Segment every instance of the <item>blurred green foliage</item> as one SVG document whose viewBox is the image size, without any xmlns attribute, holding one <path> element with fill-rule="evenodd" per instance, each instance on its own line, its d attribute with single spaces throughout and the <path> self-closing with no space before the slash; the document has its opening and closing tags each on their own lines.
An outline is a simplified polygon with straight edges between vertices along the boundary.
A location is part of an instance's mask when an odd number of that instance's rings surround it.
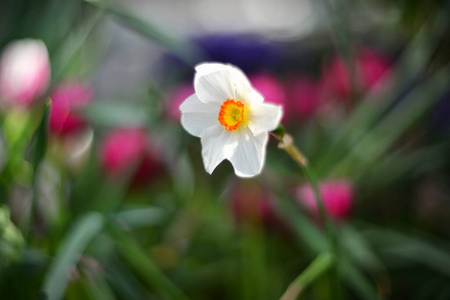
<svg viewBox="0 0 450 300">
<path fill-rule="evenodd" d="M 237 180 L 228 163 L 222 163 L 210 177 L 202 168 L 200 141 L 190 136 L 165 113 L 169 90 L 180 82 L 169 82 L 180 70 L 170 69 L 158 74 L 165 79 L 148 78 L 148 86 L 136 86 L 130 99 L 100 99 L 79 111 L 89 122 L 93 137 L 84 162 L 77 163 L 78 171 L 67 166 L 63 143 L 47 131 L 51 104 L 45 97 L 28 111 L 1 111 L 2 160 L 0 175 L 0 299 L 279 299 L 294 280 L 305 286 L 299 299 L 333 299 L 332 274 L 325 266 L 310 263 L 327 255 L 329 249 L 323 227 L 313 215 L 295 201 L 295 189 L 306 181 L 298 167 L 271 141 L 268 146 L 267 162 L 262 176 L 249 180 Z M 380 24 L 381 34 L 397 39 L 391 46 L 388 38 L 379 40 L 395 50 L 395 57 L 389 82 L 380 93 L 354 93 L 351 108 L 330 125 L 316 116 L 304 122 L 284 126 L 309 159 L 319 179 L 348 178 L 357 187 L 352 217 L 333 224 L 338 238 L 338 273 L 345 299 L 446 299 L 450 298 L 449 189 L 449 133 L 436 133 L 428 127 L 433 112 L 449 88 L 449 1 L 384 1 L 376 4 L 381 11 L 393 9 L 400 17 Z M 51 88 L 67 78 L 80 78 L 92 82 L 107 50 L 107 22 L 116 21 L 157 45 L 190 67 L 206 57 L 188 37 L 176 37 L 154 22 L 144 20 L 112 1 L 3 1 L 0 5 L 0 49 L 13 40 L 29 37 L 42 39 L 48 47 L 52 69 Z M 123 127 L 143 127 L 154 142 L 161 144 L 165 169 L 154 180 L 135 186 L 132 168 L 118 178 L 108 177 L 98 158 L 102 139 L 110 130 Z M 326 1 L 322 4 L 329 15 L 329 38 L 312 46 L 317 56 L 334 51 L 343 54 L 351 69 L 351 58 L 356 46 L 377 35 L 372 32 L 360 32 L 346 15 L 352 15 L 351 6 L 363 5 L 358 1 Z M 270 223 L 259 215 L 240 218 L 230 202 L 239 185 L 269 193 L 274 201 L 272 209 L 278 220 Z M 305 40 L 324 39 L 323 31 L 311 32 Z M 304 44 L 304 39 L 291 43 Z"/>
</svg>

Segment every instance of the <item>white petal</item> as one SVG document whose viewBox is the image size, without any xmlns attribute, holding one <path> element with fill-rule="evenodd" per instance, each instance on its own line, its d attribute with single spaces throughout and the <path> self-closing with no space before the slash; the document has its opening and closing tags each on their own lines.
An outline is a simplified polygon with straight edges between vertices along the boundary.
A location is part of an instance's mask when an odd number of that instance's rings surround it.
<svg viewBox="0 0 450 300">
<path fill-rule="evenodd" d="M 240 177 L 252 177 L 257 175 L 261 172 L 265 162 L 266 151 L 266 147 L 268 140 L 268 133 L 264 132 L 258 135 L 254 136 L 252 132 L 247 129 L 243 129 L 238 135 L 238 146 L 234 154 L 230 159 L 235 171 L 236 175 Z"/>
<path fill-rule="evenodd" d="M 249 108 L 248 125 L 253 134 L 258 135 L 263 132 L 271 131 L 276 129 L 280 122 L 282 115 L 282 106 L 265 103 L 251 103 Z"/>
<path fill-rule="evenodd" d="M 181 119 L 181 123 L 184 129 L 194 136 L 199 137 L 201 136 L 204 129 L 214 126 L 220 123 L 218 121 L 218 116 L 220 109 L 220 105 L 213 103 L 205 103 L 201 102 L 195 94 L 189 97 L 180 105 L 180 109 L 182 113 Z"/>
<path fill-rule="evenodd" d="M 210 73 L 219 71 L 226 70 L 229 68 L 229 65 L 224 64 L 220 63 L 201 63 L 203 64 L 196 65 L 195 68 L 196 72 L 200 75 L 206 75 Z"/>
<path fill-rule="evenodd" d="M 264 101 L 264 97 L 256 90 L 252 87 L 250 91 L 248 92 L 247 97 L 248 101 L 246 102 L 258 103 L 262 103 Z"/>
<path fill-rule="evenodd" d="M 228 99 L 233 99 L 247 102 L 248 94 L 252 89 L 249 80 L 242 71 L 235 67 L 229 65 L 214 63 L 205 63 L 196 67 L 196 74 L 194 80 L 194 85 L 196 93 L 201 101 L 206 103 L 215 102 L 221 104 Z"/>
<path fill-rule="evenodd" d="M 229 159 L 232 157 L 238 146 L 238 139 L 239 135 L 234 132 L 226 131 L 222 125 L 218 125 L 204 130 L 201 138 L 202 148 L 202 155 L 205 168 L 208 173 L 211 174 L 218 164 L 225 159 Z"/>
</svg>

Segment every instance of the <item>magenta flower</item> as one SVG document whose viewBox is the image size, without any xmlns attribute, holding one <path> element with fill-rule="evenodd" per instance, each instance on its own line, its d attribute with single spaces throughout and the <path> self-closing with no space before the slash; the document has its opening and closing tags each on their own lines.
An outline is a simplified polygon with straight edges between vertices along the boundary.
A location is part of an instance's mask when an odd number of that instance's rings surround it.
<svg viewBox="0 0 450 300">
<path fill-rule="evenodd" d="M 256 185 L 240 183 L 234 186 L 232 192 L 230 202 L 232 213 L 238 222 L 245 221 L 253 223 L 261 223 L 269 221 L 273 212 L 273 200 L 269 193 L 268 193 Z"/>
<path fill-rule="evenodd" d="M 86 124 L 86 122 L 77 112 L 77 110 L 85 106 L 91 102 L 93 98 L 93 91 L 89 86 L 74 82 L 72 83 L 67 83 L 59 86 L 54 90 L 52 92 L 50 96 L 52 103 L 49 128 L 52 133 L 58 135 L 65 135 L 76 132 L 83 128 Z"/>
<path fill-rule="evenodd" d="M 144 130 L 137 128 L 116 129 L 110 133 L 103 139 L 100 150 L 101 157 L 100 158 L 102 167 L 105 173 L 112 177 L 118 178 L 129 175 L 131 171 L 133 185 L 144 183 L 149 181 L 162 174 L 163 168 L 159 153 L 155 149 L 150 147 L 148 136 Z"/>
<path fill-rule="evenodd" d="M 275 204 L 276 200 L 270 190 L 266 187 L 251 181 L 240 181 L 232 185 L 229 201 L 229 205 L 232 215 L 237 223 L 241 224 L 244 223 L 264 226 L 268 228 L 275 229 L 282 233 L 287 232 L 288 228 L 287 224 L 282 219 L 277 212 Z"/>
<path fill-rule="evenodd" d="M 354 190 L 352 184 L 348 181 L 343 179 L 341 180 L 332 180 L 319 183 L 319 189 L 323 202 L 325 208 L 331 217 L 336 220 L 342 220 L 348 218 L 354 203 Z M 305 184 L 298 188 L 296 192 L 296 196 L 298 203 L 317 215 L 318 211 L 314 194 L 314 192 L 310 184 Z"/>
<path fill-rule="evenodd" d="M 321 81 L 321 88 L 325 99 L 333 100 L 344 101 L 348 99 L 350 95 L 350 74 L 345 63 L 342 59 L 335 55 L 330 64 L 325 68 Z"/>
<path fill-rule="evenodd" d="M 266 102 L 279 105 L 286 107 L 287 103 L 287 96 L 283 84 L 274 76 L 268 73 L 260 73 L 250 77 L 249 79 L 254 88 L 263 96 Z"/>
<path fill-rule="evenodd" d="M 177 87 L 171 94 L 168 102 L 167 111 L 168 116 L 175 121 L 179 122 L 181 116 L 181 112 L 179 108 L 183 101 L 193 94 L 195 93 L 194 87 L 193 87 L 192 83 L 188 83 L 190 84 L 183 84 Z"/>
<path fill-rule="evenodd" d="M 289 102 L 291 109 L 287 109 L 287 113 L 291 115 L 296 118 L 307 118 L 312 117 L 316 113 L 319 106 L 320 94 L 320 88 L 318 83 L 312 79 L 308 77 L 300 75 L 290 79 L 287 90 L 288 90 Z"/>
<path fill-rule="evenodd" d="M 15 106 L 28 107 L 44 93 L 49 85 L 50 77 L 50 62 L 46 46 L 41 40 L 25 39 L 12 42 L 4 49 L 0 59 L 0 97 L 7 106 Z"/>
<path fill-rule="evenodd" d="M 358 66 L 363 77 L 363 88 L 370 91 L 375 92 L 382 88 L 385 81 L 389 75 L 391 66 L 390 60 L 386 57 L 370 49 L 365 48 L 360 51 L 358 58 Z"/>
<path fill-rule="evenodd" d="M 371 92 L 375 92 L 382 87 L 384 80 L 390 72 L 390 63 L 387 57 L 370 49 L 364 48 L 359 50 L 354 60 L 355 65 L 354 76 L 355 84 L 354 88 L 357 93 L 368 91 Z M 321 87 L 323 91 L 323 95 L 324 99 L 341 101 L 345 102 L 348 100 L 351 93 L 351 75 L 346 63 L 343 59 L 338 56 L 335 56 L 329 65 L 325 68 L 321 82 Z"/>
</svg>

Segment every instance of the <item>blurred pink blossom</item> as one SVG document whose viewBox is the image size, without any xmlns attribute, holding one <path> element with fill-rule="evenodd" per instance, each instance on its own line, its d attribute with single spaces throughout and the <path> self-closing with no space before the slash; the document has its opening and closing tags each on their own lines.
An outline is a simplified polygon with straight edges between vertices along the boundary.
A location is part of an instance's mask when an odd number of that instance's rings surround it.
<svg viewBox="0 0 450 300">
<path fill-rule="evenodd" d="M 319 183 L 319 190 L 326 210 L 333 219 L 340 220 L 346 219 L 349 215 L 353 206 L 354 200 L 354 190 L 352 184 L 347 180 L 344 179 L 340 180 L 332 180 Z M 298 188 L 296 192 L 297 201 L 302 205 L 316 214 L 318 213 L 314 192 L 310 184 L 305 184 Z"/>
<path fill-rule="evenodd" d="M 32 105 L 35 100 L 44 93 L 49 84 L 50 78 L 50 62 L 46 46 L 41 40 L 24 39 L 11 42 L 4 50 L 0 59 L 0 96 L 7 106 L 17 106 L 28 107 Z"/>
<path fill-rule="evenodd" d="M 334 56 L 330 64 L 326 68 L 323 73 L 321 81 L 321 88 L 325 99 L 340 100 L 340 101 L 348 99 L 350 95 L 350 73 L 345 63 L 342 59 L 337 56 Z"/>
<path fill-rule="evenodd" d="M 268 73 L 261 73 L 253 75 L 249 78 L 252 85 L 264 98 L 266 102 L 284 106 L 283 107 L 284 114 L 283 119 L 287 114 L 288 110 L 286 106 L 287 106 L 287 97 L 285 89 L 282 83 L 274 76 Z"/>
<path fill-rule="evenodd" d="M 252 85 L 258 92 L 262 94 L 266 102 L 275 104 L 282 105 L 286 104 L 287 98 L 284 87 L 280 81 L 274 76 L 268 73 L 261 73 L 253 75 L 249 78 Z"/>
<path fill-rule="evenodd" d="M 93 98 L 93 91 L 90 87 L 81 83 L 73 82 L 60 85 L 52 91 L 50 96 L 52 103 L 49 128 L 52 133 L 59 135 L 64 135 L 79 131 L 79 130 L 85 126 L 85 120 L 77 114 L 77 109 L 79 109 L 91 102 Z"/>
<path fill-rule="evenodd" d="M 118 178 L 122 177 L 122 179 L 128 175 L 132 175 L 132 184 L 134 185 L 147 182 L 162 174 L 163 166 L 157 151 L 150 147 L 148 137 L 146 133 L 143 129 L 135 128 L 127 128 L 123 129 L 117 129 L 111 132 L 103 139 L 100 150 L 101 157 L 100 158 L 102 167 L 105 173 L 112 177 Z M 127 173 L 132 171 L 132 174 Z"/>
<path fill-rule="evenodd" d="M 383 83 L 383 79 L 390 73 L 390 62 L 388 58 L 382 54 L 367 48 L 363 48 L 357 51 L 355 62 L 355 73 L 354 77 L 355 91 L 359 93 L 366 91 L 375 92 L 381 88 Z M 324 99 L 341 101 L 345 102 L 349 99 L 351 92 L 351 75 L 346 62 L 340 56 L 334 56 L 330 64 L 325 67 L 321 81 L 321 86 Z"/>
<path fill-rule="evenodd" d="M 244 221 L 252 223 L 264 223 L 269 222 L 272 217 L 273 219 L 273 200 L 270 194 L 262 188 L 255 184 L 241 182 L 233 186 L 230 202 L 232 212 L 237 221 L 241 222 Z"/>
<path fill-rule="evenodd" d="M 179 108 L 182 102 L 195 93 L 195 91 L 192 83 L 188 84 L 183 84 L 177 87 L 171 94 L 169 98 L 167 109 L 167 113 L 170 118 L 175 121 L 179 122 L 181 116 L 181 112 Z"/>
<path fill-rule="evenodd" d="M 238 224 L 251 224 L 265 227 L 265 228 L 274 230 L 278 233 L 283 234 L 289 234 L 290 228 L 288 224 L 282 219 L 276 209 L 276 198 L 269 188 L 254 181 L 243 181 L 241 180 L 232 185 L 229 201 L 230 208 L 232 215 Z"/>
<path fill-rule="evenodd" d="M 270 73 L 265 72 L 252 75 L 249 79 L 253 87 L 264 97 L 264 101 L 270 103 L 277 104 L 283 106 L 283 120 L 287 119 L 287 97 L 285 89 L 281 81 Z"/>
<path fill-rule="evenodd" d="M 382 88 L 384 83 L 390 72 L 391 64 L 390 60 L 385 56 L 370 49 L 364 48 L 359 52 L 358 61 L 358 66 L 360 70 L 363 77 L 363 89 L 366 89 L 370 91 L 375 92 Z"/>
<path fill-rule="evenodd" d="M 308 77 L 302 75 L 298 75 L 291 78 L 287 86 L 290 108 L 286 113 L 290 115 L 295 115 L 295 117 L 306 118 L 313 116 L 316 113 L 319 106 L 320 94 L 320 88 L 319 83 Z"/>
</svg>

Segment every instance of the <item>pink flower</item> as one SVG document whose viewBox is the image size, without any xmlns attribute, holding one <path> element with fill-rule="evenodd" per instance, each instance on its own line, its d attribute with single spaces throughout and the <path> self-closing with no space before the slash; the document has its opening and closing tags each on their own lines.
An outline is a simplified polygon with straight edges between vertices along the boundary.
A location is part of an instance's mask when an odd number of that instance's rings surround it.
<svg viewBox="0 0 450 300">
<path fill-rule="evenodd" d="M 79 109 L 91 102 L 93 97 L 93 92 L 90 87 L 82 84 L 73 82 L 74 83 L 67 83 L 59 86 L 51 93 L 50 98 L 52 99 L 52 103 L 49 128 L 52 133 L 59 135 L 66 135 L 78 131 L 85 126 L 85 120 L 77 114 L 77 109 Z"/>
<path fill-rule="evenodd" d="M 268 188 L 254 181 L 239 181 L 232 185 L 229 201 L 229 206 L 233 217 L 238 224 L 250 224 L 264 227 L 273 230 L 282 235 L 290 233 L 290 226 L 281 218 L 276 209 L 276 198 Z"/>
<path fill-rule="evenodd" d="M 388 58 L 380 54 L 369 49 L 365 48 L 360 51 L 358 58 L 358 66 L 360 70 L 363 77 L 363 88 L 373 92 L 377 91 L 382 88 L 385 80 L 389 75 L 390 71 L 390 67 L 391 63 Z"/>
<path fill-rule="evenodd" d="M 257 185 L 253 184 L 248 184 L 241 182 L 233 187 L 230 202 L 232 212 L 237 221 L 241 222 L 244 221 L 252 223 L 264 223 L 269 221 L 273 216 L 273 200 L 269 193 Z"/>
<path fill-rule="evenodd" d="M 32 105 L 35 100 L 45 92 L 49 84 L 50 78 L 50 64 L 47 49 L 44 43 L 39 40 L 26 39 L 13 42 L 6 46 L 0 59 L 0 96 L 7 106 L 17 106 L 28 107 Z"/>
<path fill-rule="evenodd" d="M 370 49 L 364 48 L 359 50 L 354 61 L 355 65 L 354 76 L 355 92 L 362 92 L 367 91 L 374 92 L 382 87 L 383 79 L 389 74 L 390 68 L 390 63 L 387 57 Z M 351 93 L 351 75 L 346 62 L 338 56 L 335 56 L 329 65 L 325 68 L 321 83 L 324 95 L 323 94 L 324 99 L 341 101 L 345 102 L 348 100 Z"/>
<path fill-rule="evenodd" d="M 291 78 L 288 84 L 288 91 L 290 107 L 292 108 L 290 111 L 292 116 L 294 114 L 296 117 L 305 118 L 313 116 L 316 113 L 319 106 L 320 94 L 320 89 L 319 84 L 310 78 L 301 75 Z"/>
<path fill-rule="evenodd" d="M 182 102 L 190 96 L 195 93 L 192 83 L 188 84 L 183 84 L 176 88 L 172 93 L 169 99 L 168 105 L 167 108 L 167 113 L 169 117 L 175 121 L 179 122 L 181 116 L 181 112 L 179 108 Z"/>
<path fill-rule="evenodd" d="M 333 180 L 320 183 L 319 185 L 319 189 L 325 208 L 331 217 L 337 220 L 341 220 L 346 219 L 349 215 L 353 206 L 354 198 L 354 190 L 352 184 L 346 180 Z M 318 213 L 314 192 L 310 184 L 305 184 L 298 188 L 296 192 L 297 201 L 302 205 L 316 214 Z"/>
<path fill-rule="evenodd" d="M 101 146 L 101 164 L 104 172 L 112 177 L 119 178 L 130 174 L 127 172 L 132 172 L 132 182 L 134 185 L 144 183 L 149 181 L 160 175 L 163 169 L 162 164 L 156 151 L 150 148 L 147 135 L 144 130 L 136 128 L 128 128 L 124 129 L 118 129 L 111 132 L 103 139 Z"/>
<path fill-rule="evenodd" d="M 324 94 L 324 98 L 332 100 L 344 101 L 348 99 L 350 95 L 351 82 L 350 81 L 350 73 L 344 61 L 339 57 L 335 56 L 325 70 L 321 82 L 321 87 Z"/>
<path fill-rule="evenodd" d="M 249 78 L 251 83 L 256 90 L 263 96 L 266 102 L 284 106 L 284 116 L 285 118 L 288 112 L 288 109 L 286 109 L 287 103 L 287 96 L 284 88 L 281 82 L 277 78 L 272 75 L 268 73 L 261 73 L 254 75 Z"/>
</svg>

